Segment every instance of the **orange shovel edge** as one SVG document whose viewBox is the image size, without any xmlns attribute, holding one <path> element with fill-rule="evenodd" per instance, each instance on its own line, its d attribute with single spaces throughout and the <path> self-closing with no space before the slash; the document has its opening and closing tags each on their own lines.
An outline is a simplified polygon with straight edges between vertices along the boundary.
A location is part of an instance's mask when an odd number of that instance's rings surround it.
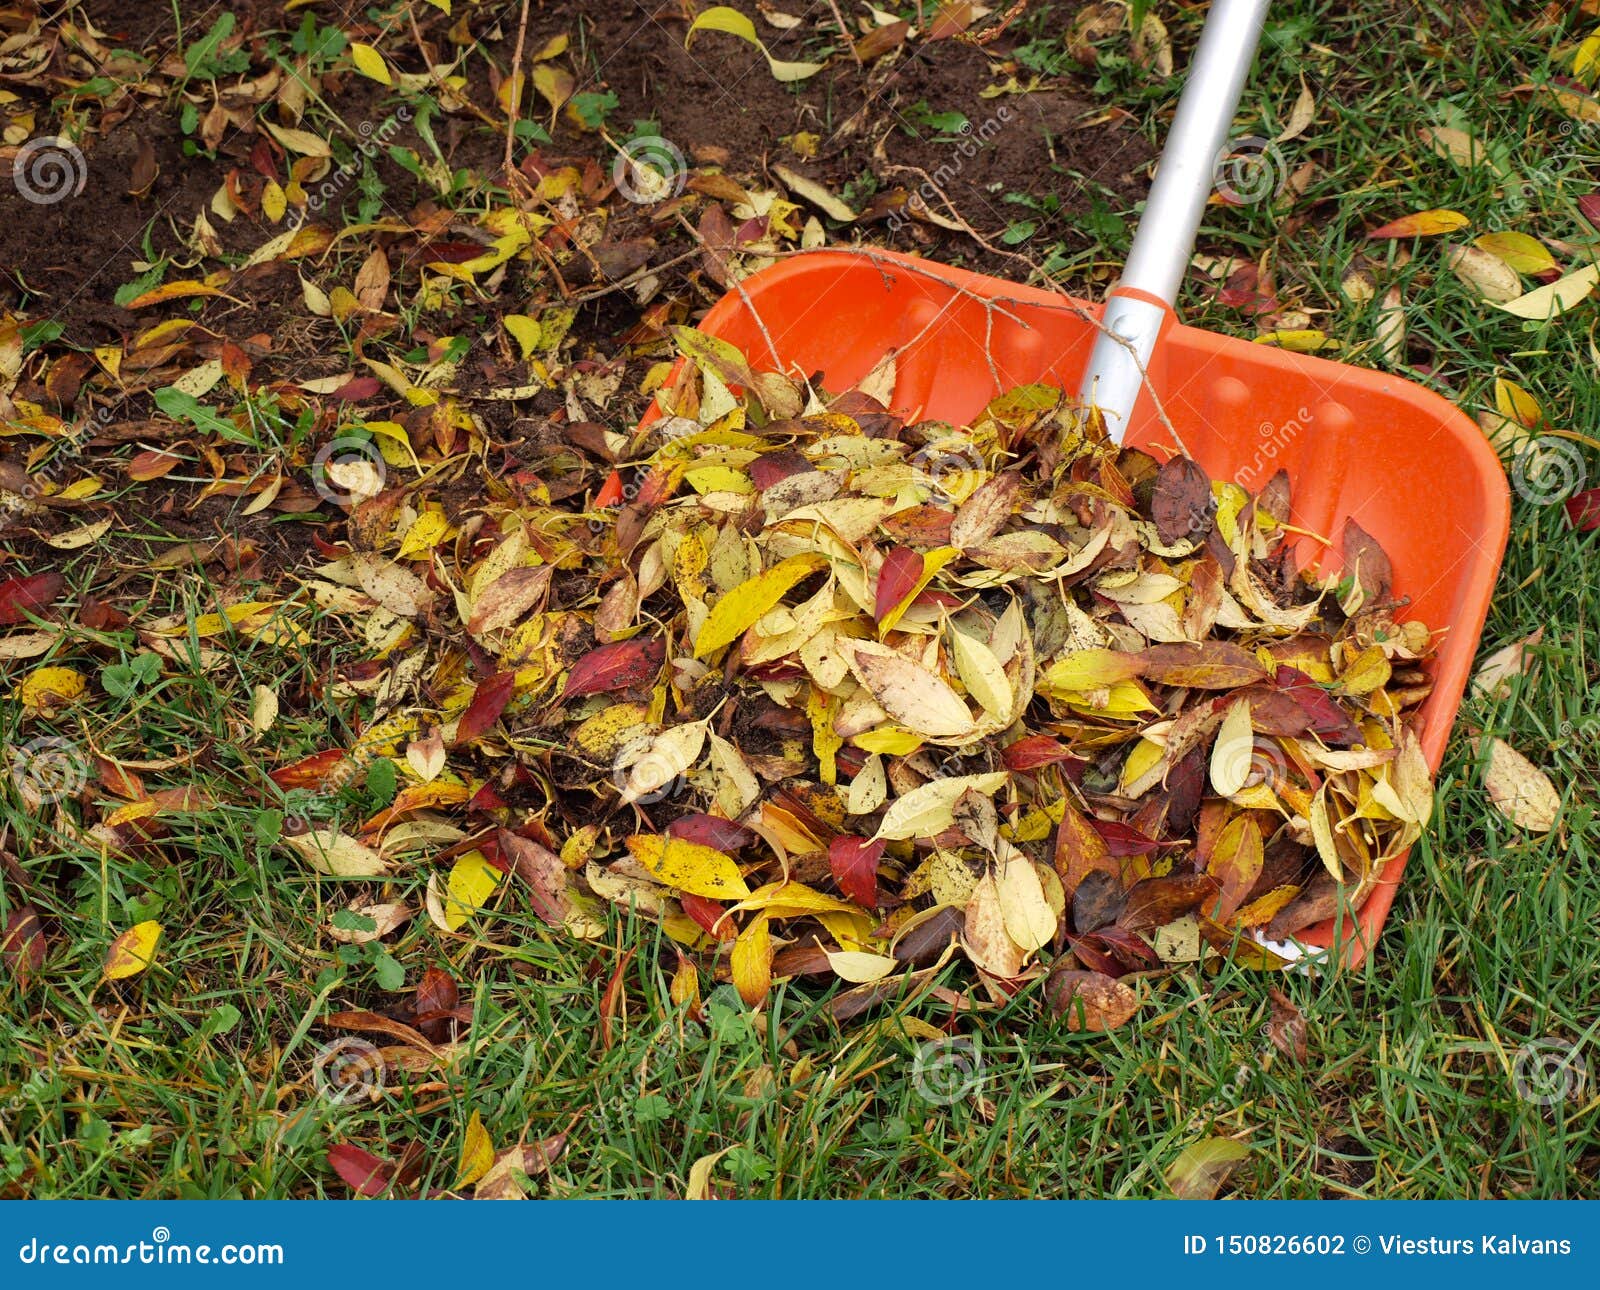
<svg viewBox="0 0 1600 1290">
<path fill-rule="evenodd" d="M 1148 368 L 1149 384 L 1189 452 L 1212 476 L 1257 491 L 1282 467 L 1292 480 L 1293 524 L 1335 540 L 1348 516 L 1379 540 L 1394 562 L 1396 594 L 1410 597 L 1415 615 L 1440 634 L 1432 692 L 1418 713 L 1421 743 L 1430 767 L 1437 773 L 1469 674 L 1509 534 L 1509 492 L 1502 466 L 1477 425 L 1447 400 L 1400 378 L 1179 325 L 1171 312 Z M 711 309 L 699 328 L 739 347 L 758 368 L 822 373 L 829 389 L 848 389 L 896 348 L 895 411 L 967 425 L 999 392 L 1036 381 L 1075 391 L 1094 340 L 1102 306 L 889 252 L 822 250 L 792 257 L 752 275 Z M 1349 966 L 1359 965 L 1383 926 L 1409 853 L 1389 861 L 1353 924 L 1324 923 L 1296 937 L 1310 950 L 1336 946 Z M 1168 456 L 1173 438 L 1146 394 L 1133 413 L 1127 441 Z"/>
</svg>

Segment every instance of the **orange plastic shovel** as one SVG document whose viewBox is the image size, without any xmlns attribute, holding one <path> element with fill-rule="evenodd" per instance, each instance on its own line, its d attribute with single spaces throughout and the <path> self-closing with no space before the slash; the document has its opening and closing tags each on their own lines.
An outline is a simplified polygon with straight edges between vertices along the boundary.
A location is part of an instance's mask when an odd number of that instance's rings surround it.
<svg viewBox="0 0 1600 1290">
<path fill-rule="evenodd" d="M 741 348 L 757 366 L 824 374 L 828 388 L 847 389 L 869 373 L 889 350 L 898 350 L 893 403 L 897 411 L 966 425 L 1001 391 L 1037 381 L 1072 390 L 1100 409 L 1114 435 L 1163 455 L 1176 437 L 1210 475 L 1257 491 L 1281 467 L 1291 476 L 1295 525 L 1332 536 L 1349 517 L 1378 539 L 1394 561 L 1394 594 L 1409 597 L 1416 616 L 1440 633 L 1432 693 L 1419 710 L 1420 738 L 1430 766 L 1437 772 L 1472 664 L 1508 535 L 1509 495 L 1504 471 L 1477 424 L 1444 399 L 1406 380 L 1179 325 L 1172 307 L 1267 9 L 1266 0 L 1219 0 L 1213 5 L 1123 278 L 1104 306 L 888 252 L 827 250 L 796 256 L 751 276 L 709 311 L 700 328 Z M 1354 922 L 1338 930 L 1340 956 L 1353 965 L 1364 956 L 1385 920 L 1407 857 L 1390 860 Z M 1334 945 L 1336 928 L 1330 922 L 1300 935 L 1309 948 Z"/>
</svg>

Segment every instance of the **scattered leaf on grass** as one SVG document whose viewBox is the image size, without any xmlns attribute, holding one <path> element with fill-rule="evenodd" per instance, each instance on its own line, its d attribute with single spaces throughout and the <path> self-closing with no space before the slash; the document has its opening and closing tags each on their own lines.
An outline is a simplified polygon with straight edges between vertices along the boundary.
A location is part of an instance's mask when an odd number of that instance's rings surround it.
<svg viewBox="0 0 1600 1290">
<path fill-rule="evenodd" d="M 1561 798 L 1546 773 L 1502 739 L 1491 737 L 1483 773 L 1485 789 L 1494 805 L 1507 819 L 1530 832 L 1545 833 L 1553 828 L 1560 814 Z"/>
<path fill-rule="evenodd" d="M 1164 1175 L 1168 1186 L 1178 1200 L 1214 1200 L 1229 1176 L 1252 1153 L 1249 1145 L 1226 1138 L 1212 1137 L 1187 1145 Z"/>
<path fill-rule="evenodd" d="M 144 921 L 121 933 L 108 948 L 103 966 L 102 979 L 109 981 L 130 978 L 144 972 L 154 960 L 155 950 L 164 930 L 157 921 Z"/>
</svg>

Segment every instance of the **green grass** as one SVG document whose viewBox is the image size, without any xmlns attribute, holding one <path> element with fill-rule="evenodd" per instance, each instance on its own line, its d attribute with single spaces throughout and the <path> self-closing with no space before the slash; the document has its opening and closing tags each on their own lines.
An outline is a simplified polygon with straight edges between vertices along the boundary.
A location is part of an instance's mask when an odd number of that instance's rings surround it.
<svg viewBox="0 0 1600 1290">
<path fill-rule="evenodd" d="M 1124 1029 L 1082 1036 L 1042 1018 L 1031 994 L 998 1011 L 957 1015 L 931 998 L 839 1028 L 821 1009 L 822 996 L 786 985 L 755 1015 L 724 987 L 708 995 L 705 1025 L 685 1024 L 667 997 L 674 956 L 654 926 L 615 917 L 604 941 L 581 943 L 558 936 L 505 901 L 484 939 L 444 943 L 419 914 L 388 948 L 412 988 L 428 965 L 449 969 L 474 1019 L 450 1063 L 341 1104 L 318 1091 L 317 1054 L 342 1035 L 322 1023 L 330 1009 L 393 1006 L 374 954 L 335 955 L 325 930 L 350 889 L 316 880 L 261 838 L 261 812 L 284 808 L 264 769 L 349 738 L 335 702 L 308 703 L 254 746 L 240 728 L 253 684 L 320 694 L 310 665 L 245 638 L 226 640 L 220 669 L 181 664 L 87 726 L 67 718 L 4 732 L 8 746 L 54 732 L 126 758 L 193 756 L 192 778 L 232 805 L 170 818 L 171 834 L 133 856 L 104 851 L 48 808 L 35 814 L 6 785 L 4 846 L 58 926 L 48 969 L 26 999 L 10 986 L 0 1047 L 0 1188 L 37 1197 L 346 1195 L 325 1161 L 328 1145 L 349 1140 L 393 1159 L 414 1151 L 416 1187 L 451 1187 L 470 1115 L 477 1111 L 497 1148 L 566 1132 L 566 1148 L 536 1193 L 611 1196 L 681 1194 L 695 1160 L 720 1151 L 713 1184 L 747 1196 L 1156 1196 L 1182 1147 L 1210 1134 L 1241 1138 L 1255 1150 L 1228 1185 L 1239 1196 L 1596 1196 L 1600 1166 L 1600 657 L 1600 534 L 1575 535 L 1560 509 L 1517 500 L 1504 572 L 1482 643 L 1485 653 L 1542 625 L 1546 635 L 1509 700 L 1467 700 L 1441 776 L 1434 824 L 1417 846 L 1378 951 L 1359 971 L 1269 978 L 1230 967 L 1142 984 L 1148 1002 Z M 1312 308 L 1352 361 L 1377 366 L 1372 313 L 1344 302 L 1338 280 L 1369 226 L 1413 210 L 1448 206 L 1472 216 L 1475 232 L 1512 227 L 1574 242 L 1591 237 L 1574 204 L 1590 185 L 1600 126 L 1564 133 L 1555 108 L 1513 88 L 1546 75 L 1556 31 L 1535 29 L 1516 5 L 1490 5 L 1483 29 L 1468 31 L 1460 5 L 1330 14 L 1310 1 L 1281 4 L 1239 122 L 1241 133 L 1274 134 L 1306 75 L 1318 95 L 1317 120 L 1283 154 L 1320 163 L 1292 224 L 1272 205 L 1212 211 L 1202 238 L 1210 251 L 1273 257 L 1280 293 Z M 1525 326 L 1470 297 L 1426 243 L 1401 270 L 1409 329 L 1463 405 L 1476 410 L 1501 374 L 1532 391 L 1554 425 L 1589 430 L 1600 417 L 1600 375 L 1589 347 L 1592 302 L 1548 326 Z M 1565 800 L 1559 832 L 1530 837 L 1505 821 L 1486 799 L 1476 736 L 1502 736 L 1551 773 Z M 1420 145 L 1416 130 L 1450 112 L 1539 177 L 1517 207 L 1492 173 L 1463 171 Z M 1521 1047 L 1549 1040 L 1577 1045 L 1571 1093 L 1545 1106 L 1520 1094 L 1512 1073 Z M 131 983 L 101 984 L 101 959 L 115 932 L 148 917 L 166 927 L 156 965 Z M 1309 1060 L 1291 1062 L 1265 1036 L 1272 985 L 1289 994 L 1309 1024 Z M 1108 106 L 1127 106 L 1157 136 L 1170 104 L 1107 72 Z M 209 609 L 204 579 L 168 575 L 150 613 Z M 1199 324 L 1248 336 L 1248 319 L 1193 292 L 1183 308 Z M 335 804 L 356 817 L 372 805 L 359 775 Z M 926 1097 L 938 1062 L 955 1073 L 953 1102 Z M 421 878 L 404 876 L 393 898 L 421 906 Z M 1194 21 L 1160 6 L 1185 51 Z M 627 949 L 635 949 L 608 1010 L 606 988 Z M 106 632 L 133 654 L 132 633 Z"/>
</svg>

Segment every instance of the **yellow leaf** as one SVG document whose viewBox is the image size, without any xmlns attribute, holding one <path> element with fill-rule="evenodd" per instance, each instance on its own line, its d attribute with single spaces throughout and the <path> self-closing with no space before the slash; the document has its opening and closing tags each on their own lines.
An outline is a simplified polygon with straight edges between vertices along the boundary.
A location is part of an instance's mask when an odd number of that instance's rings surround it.
<svg viewBox="0 0 1600 1290">
<path fill-rule="evenodd" d="M 851 741 L 853 745 L 865 751 L 893 756 L 905 756 L 916 750 L 924 742 L 921 736 L 897 726 L 885 725 L 853 737 Z"/>
<path fill-rule="evenodd" d="M 686 470 L 683 480 L 701 495 L 714 492 L 729 492 L 742 495 L 752 494 L 755 490 L 754 484 L 747 474 L 729 465 L 713 465 Z"/>
<path fill-rule="evenodd" d="M 723 595 L 712 608 L 696 639 L 695 657 L 703 657 L 730 644 L 780 601 L 789 590 L 808 576 L 828 564 L 827 557 L 817 553 L 803 553 L 788 558 Z"/>
<path fill-rule="evenodd" d="M 102 975 L 103 980 L 119 980 L 136 976 L 148 968 L 153 960 L 157 944 L 162 934 L 162 926 L 154 921 L 146 921 L 138 924 L 119 935 L 107 950 Z"/>
<path fill-rule="evenodd" d="M 1229 707 L 1213 747 L 1210 762 L 1210 776 L 1213 789 L 1223 797 L 1231 797 L 1243 789 L 1252 769 L 1254 756 L 1253 729 L 1249 701 L 1237 700 Z"/>
<path fill-rule="evenodd" d="M 711 1199 L 710 1181 L 713 1169 L 718 1161 L 733 1148 L 728 1147 L 714 1153 L 703 1156 L 696 1160 L 691 1167 L 684 1195 L 685 1200 L 704 1200 Z"/>
<path fill-rule="evenodd" d="M 312 157 L 331 158 L 332 151 L 328 142 L 319 136 L 308 131 L 276 125 L 270 121 L 264 121 L 265 128 L 287 149 L 297 154 Z"/>
<path fill-rule="evenodd" d="M 830 966 L 841 979 L 854 984 L 866 984 L 880 980 L 901 966 L 900 961 L 890 956 L 858 951 L 828 951 L 827 955 Z"/>
<path fill-rule="evenodd" d="M 370 45 L 352 42 L 349 48 L 350 56 L 357 71 L 368 78 L 388 86 L 393 85 L 393 77 L 381 53 Z"/>
<path fill-rule="evenodd" d="M 1589 74 L 1600 64 L 1600 32 L 1596 32 L 1585 38 L 1574 55 L 1573 74 L 1587 84 L 1591 79 Z"/>
<path fill-rule="evenodd" d="M 874 654 L 857 651 L 852 666 L 861 682 L 888 714 L 905 727 L 930 738 L 962 738 L 974 734 L 975 724 L 967 705 L 943 679 L 898 653 Z"/>
<path fill-rule="evenodd" d="M 570 99 L 576 87 L 576 81 L 572 74 L 565 69 L 546 63 L 540 63 L 533 68 L 533 87 L 549 106 L 553 114 Z M 503 104 L 505 92 L 502 87 L 502 100 Z"/>
<path fill-rule="evenodd" d="M 1494 391 L 1496 407 L 1501 416 L 1525 428 L 1531 429 L 1539 425 L 1543 418 L 1542 411 L 1536 399 L 1519 385 L 1507 379 L 1496 377 Z"/>
<path fill-rule="evenodd" d="M 390 865 L 379 853 L 353 837 L 331 828 L 282 837 L 282 842 L 320 872 L 334 877 L 349 878 L 373 877 L 387 874 Z"/>
<path fill-rule="evenodd" d="M 1457 211 L 1445 209 L 1431 209 L 1407 215 L 1386 224 L 1368 234 L 1369 239 L 1396 239 L 1436 235 L 1464 227 L 1471 222 L 1467 216 Z"/>
<path fill-rule="evenodd" d="M 1512 231 L 1486 234 L 1474 239 L 1474 246 L 1495 255 L 1520 274 L 1537 274 L 1556 267 L 1556 262 L 1552 254 L 1544 245 L 1528 234 Z"/>
<path fill-rule="evenodd" d="M 219 296 L 223 294 L 219 288 L 197 280 L 179 280 L 164 284 L 141 294 L 127 303 L 125 309 L 132 310 L 176 299 L 200 296 Z"/>
<path fill-rule="evenodd" d="M 450 533 L 450 525 L 443 512 L 430 510 L 418 516 L 408 529 L 397 553 L 399 559 L 411 558 L 428 553 Z"/>
<path fill-rule="evenodd" d="M 1057 931 L 1057 921 L 1048 904 L 1038 872 L 1029 858 L 1013 848 L 1010 854 L 997 868 L 995 878 L 1000 909 L 1007 936 L 1025 951 L 1036 951 L 1051 941 Z"/>
<path fill-rule="evenodd" d="M 542 329 L 538 321 L 526 315 L 512 314 L 502 316 L 502 322 L 508 333 L 519 343 L 521 359 L 526 360 L 539 345 Z"/>
<path fill-rule="evenodd" d="M 86 687 L 86 678 L 74 669 L 62 666 L 46 666 L 35 669 L 21 682 L 16 691 L 16 697 L 25 708 L 37 711 L 54 709 L 73 702 L 82 695 Z"/>
<path fill-rule="evenodd" d="M 1435 126 L 1422 128 L 1420 133 L 1425 142 L 1439 155 L 1468 168 L 1483 164 L 1487 159 L 1487 151 L 1484 145 L 1467 132 L 1451 127 Z"/>
<path fill-rule="evenodd" d="M 472 915 L 481 911 L 498 886 L 503 875 L 489 863 L 480 851 L 474 849 L 461 856 L 453 865 L 447 881 L 447 899 L 444 906 L 445 922 L 451 931 L 458 930 Z"/>
<path fill-rule="evenodd" d="M 458 1166 L 454 1190 L 461 1190 L 475 1183 L 487 1173 L 494 1163 L 495 1155 L 492 1141 L 483 1125 L 480 1113 L 475 1109 L 471 1115 L 466 1129 Z"/>
<path fill-rule="evenodd" d="M 1002 771 L 932 780 L 906 793 L 891 803 L 884 815 L 875 836 L 895 840 L 934 836 L 953 824 L 955 802 L 968 790 L 991 797 L 1007 782 L 1008 773 Z"/>
<path fill-rule="evenodd" d="M 1522 291 L 1521 281 L 1515 270 L 1501 258 L 1477 246 L 1452 246 L 1446 252 L 1447 261 L 1458 279 L 1485 299 L 1498 303 L 1503 303 L 1517 297 Z"/>
<path fill-rule="evenodd" d="M 1344 882 L 1343 865 L 1338 853 L 1327 801 L 1328 789 L 1326 783 L 1317 793 L 1311 803 L 1308 814 L 1308 821 L 1317 852 L 1329 874 L 1338 882 Z"/>
<path fill-rule="evenodd" d="M 1271 345 L 1293 352 L 1314 352 L 1327 348 L 1338 348 L 1340 343 L 1318 329 L 1287 329 L 1267 332 L 1254 337 L 1256 343 Z"/>
<path fill-rule="evenodd" d="M 259 736 L 269 730 L 276 720 L 279 712 L 279 698 L 277 692 L 268 686 L 258 684 L 254 687 L 253 694 L 251 724 L 253 733 Z"/>
<path fill-rule="evenodd" d="M 952 650 L 958 674 L 969 692 L 991 717 L 1004 721 L 1009 719 L 1014 697 L 1011 683 L 999 661 L 989 646 L 958 631 L 951 630 Z"/>
<path fill-rule="evenodd" d="M 733 982 L 744 1002 L 752 1007 L 758 1005 L 765 997 L 771 985 L 772 947 L 767 915 L 757 916 L 739 935 L 730 954 L 730 970 Z"/>
<path fill-rule="evenodd" d="M 1600 281 L 1600 265 L 1591 265 L 1566 275 L 1554 282 L 1535 289 L 1512 300 L 1501 303 L 1500 307 L 1515 316 L 1532 320 L 1546 320 L 1555 317 L 1588 297 Z"/>
<path fill-rule="evenodd" d="M 440 10 L 448 16 L 451 15 L 451 4 L 452 0 L 426 0 L 427 3 Z"/>
<path fill-rule="evenodd" d="M 283 193 L 283 188 L 276 179 L 267 179 L 267 186 L 261 190 L 261 213 L 276 224 L 290 207 L 290 203 Z"/>
<path fill-rule="evenodd" d="M 710 847 L 680 839 L 669 839 L 661 835 L 634 835 L 626 839 L 626 845 L 633 856 L 661 881 L 682 891 L 712 899 L 745 899 L 751 895 L 735 861 L 723 853 Z"/>
<path fill-rule="evenodd" d="M 1044 674 L 1043 685 L 1050 691 L 1085 692 L 1105 688 L 1130 679 L 1138 673 L 1138 663 L 1132 656 L 1105 649 L 1091 648 L 1077 651 L 1051 664 Z"/>
<path fill-rule="evenodd" d="M 1187 1146 L 1166 1172 L 1165 1178 L 1169 1187 L 1178 1198 L 1192 1200 L 1214 1200 L 1227 1176 L 1238 1164 L 1250 1155 L 1250 1147 L 1244 1143 L 1218 1137 L 1195 1142 Z"/>
<path fill-rule="evenodd" d="M 726 6 L 713 6 L 698 15 L 691 25 L 685 42 L 686 47 L 697 31 L 710 30 L 733 35 L 757 47 L 764 54 L 774 78 L 782 82 L 792 82 L 810 77 L 825 67 L 824 63 L 790 62 L 776 59 L 769 53 L 757 34 L 752 20 L 737 10 Z"/>
<path fill-rule="evenodd" d="M 113 523 L 113 519 L 109 517 L 103 520 L 84 525 L 47 539 L 46 543 L 57 550 L 72 550 L 91 545 L 107 532 Z"/>
</svg>

